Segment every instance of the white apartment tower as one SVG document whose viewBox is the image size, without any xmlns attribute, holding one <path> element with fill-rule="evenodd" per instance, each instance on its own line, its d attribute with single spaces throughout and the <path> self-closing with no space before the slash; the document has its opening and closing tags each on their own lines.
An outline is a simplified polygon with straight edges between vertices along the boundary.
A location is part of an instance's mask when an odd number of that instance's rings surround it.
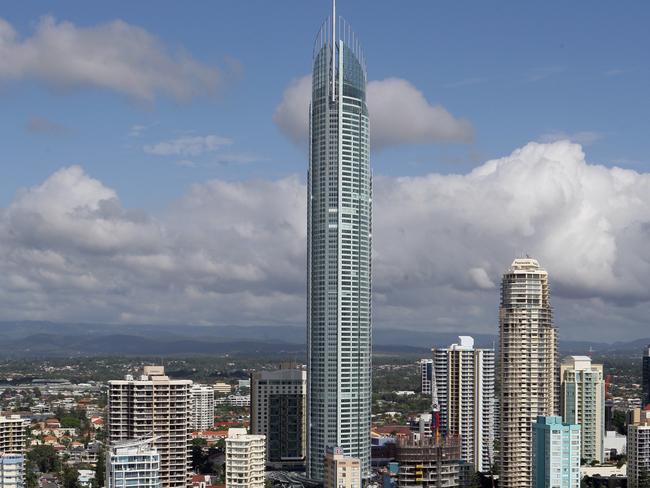
<svg viewBox="0 0 650 488">
<path fill-rule="evenodd" d="M 137 440 L 120 442 L 109 446 L 106 457 L 106 488 L 161 488 L 160 471 L 160 455 L 152 445 L 155 439 L 141 439 Z"/>
<path fill-rule="evenodd" d="M 23 488 L 25 485 L 24 471 L 25 459 L 24 457 L 26 445 L 26 422 L 18 415 L 10 415 L 8 416 L 0 416 L 0 488 Z"/>
<path fill-rule="evenodd" d="M 461 459 L 474 465 L 476 470 L 482 472 L 489 471 L 492 458 L 492 449 L 494 441 L 494 401 L 495 355 L 494 350 L 474 348 L 474 338 L 460 335 L 458 343 L 447 348 L 433 349 L 435 378 L 439 405 L 441 412 L 441 432 L 461 439 L 460 450 Z"/>
<path fill-rule="evenodd" d="M 245 428 L 230 428 L 226 440 L 226 488 L 264 488 L 265 482 L 265 436 L 248 434 Z"/>
<path fill-rule="evenodd" d="M 192 408 L 192 430 L 206 430 L 211 429 L 214 425 L 215 395 L 215 391 L 212 386 L 199 385 L 197 384 L 192 386 L 191 390 Z"/>
<path fill-rule="evenodd" d="M 371 371 L 371 237 L 372 193 L 369 146 L 369 121 L 366 100 L 366 69 L 360 43 L 348 24 L 336 15 L 334 5 L 332 18 L 324 23 L 314 42 L 309 152 L 308 195 L 308 252 L 307 302 L 308 346 L 308 412 L 309 434 L 308 474 L 311 479 L 323 480 L 323 462 L 327 448 L 340 447 L 346 456 L 360 458 L 364 476 L 370 476 Z"/>
<path fill-rule="evenodd" d="M 306 371 L 302 369 L 292 368 L 269 371 L 261 371 L 251 374 L 251 434 L 266 435 L 266 464 L 277 469 L 287 469 L 304 468 L 306 456 Z"/>
<path fill-rule="evenodd" d="M 560 413 L 565 423 L 581 425 L 581 457 L 590 463 L 595 460 L 602 464 L 604 456 L 604 443 L 605 421 L 604 417 L 605 387 L 603 373 L 603 364 L 591 364 L 591 358 L 584 356 L 570 356 L 564 359 L 560 367 Z"/>
<path fill-rule="evenodd" d="M 644 410 L 637 408 L 628 414 L 627 447 L 627 464 L 628 488 L 642 488 L 642 480 L 646 483 L 650 475 L 650 410 Z"/>
<path fill-rule="evenodd" d="M 143 373 L 137 380 L 128 374 L 124 380 L 109 380 L 108 409 L 108 441 L 112 443 L 155 437 L 153 444 L 160 456 L 160 479 L 162 488 L 184 488 L 189 484 L 191 427 L 191 391 L 192 381 L 186 380 L 173 380 L 165 375 L 163 366 L 145 366 Z"/>
<path fill-rule="evenodd" d="M 510 268 L 503 274 L 499 316 L 500 412 L 500 488 L 530 488 L 532 481 L 531 475 L 532 427 L 538 416 L 553 416 L 558 410 L 559 391 L 557 367 L 557 341 L 549 295 L 548 274 L 534 258 L 520 258 L 514 260 Z"/>
</svg>

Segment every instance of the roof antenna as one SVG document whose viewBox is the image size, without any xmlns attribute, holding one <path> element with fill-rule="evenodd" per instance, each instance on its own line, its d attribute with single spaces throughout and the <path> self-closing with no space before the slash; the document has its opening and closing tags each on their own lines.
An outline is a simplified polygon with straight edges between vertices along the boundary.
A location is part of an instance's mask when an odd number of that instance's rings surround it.
<svg viewBox="0 0 650 488">
<path fill-rule="evenodd" d="M 336 76 L 335 74 L 336 60 L 335 62 L 336 52 L 336 45 L 337 41 L 336 38 L 336 0 L 332 0 L 332 102 L 336 101 L 335 100 L 335 90 L 336 86 L 335 81 Z"/>
</svg>

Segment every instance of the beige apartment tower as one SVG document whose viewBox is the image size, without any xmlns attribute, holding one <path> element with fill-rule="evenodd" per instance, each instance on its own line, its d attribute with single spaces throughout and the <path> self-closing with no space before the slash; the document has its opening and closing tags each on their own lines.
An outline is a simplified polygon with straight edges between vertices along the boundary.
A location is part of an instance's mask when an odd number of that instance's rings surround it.
<svg viewBox="0 0 650 488">
<path fill-rule="evenodd" d="M 108 412 L 109 442 L 114 443 L 146 438 L 155 438 L 153 446 L 160 456 L 160 476 L 161 488 L 184 488 L 189 486 L 192 403 L 191 394 L 192 380 L 173 380 L 166 376 L 162 366 L 146 366 L 142 375 L 135 379 L 131 375 L 127 375 L 124 380 L 109 381 Z"/>
<path fill-rule="evenodd" d="M 561 415 L 565 423 L 581 425 L 581 458 L 590 463 L 595 460 L 602 464 L 604 456 L 604 436 L 605 426 L 604 415 L 605 389 L 602 364 L 591 364 L 591 358 L 584 356 L 569 356 L 563 360 L 560 369 L 560 397 Z"/>
<path fill-rule="evenodd" d="M 502 277 L 499 323 L 500 405 L 500 488 L 530 488 L 532 484 L 532 427 L 538 416 L 550 416 L 558 412 L 559 390 L 559 376 L 557 372 L 557 335 L 553 322 L 549 288 L 548 275 L 536 260 L 527 257 L 516 259 Z"/>
<path fill-rule="evenodd" d="M 265 484 L 265 435 L 248 435 L 246 429 L 242 428 L 230 428 L 226 440 L 226 488 L 264 488 Z"/>
<path fill-rule="evenodd" d="M 642 488 L 642 481 L 650 475 L 650 410 L 636 408 L 628 413 L 627 442 L 627 464 L 628 488 Z"/>
<path fill-rule="evenodd" d="M 323 488 L 361 488 L 361 462 L 359 458 L 348 457 L 344 455 L 344 451 L 338 447 L 327 449 L 324 462 L 324 469 Z"/>
</svg>

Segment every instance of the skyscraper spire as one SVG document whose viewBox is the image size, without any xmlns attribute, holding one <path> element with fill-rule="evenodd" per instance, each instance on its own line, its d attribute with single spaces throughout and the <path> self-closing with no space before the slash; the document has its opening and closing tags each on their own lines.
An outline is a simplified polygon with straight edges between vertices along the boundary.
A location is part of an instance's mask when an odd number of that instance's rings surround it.
<svg viewBox="0 0 650 488">
<path fill-rule="evenodd" d="M 332 79 L 335 80 L 336 78 L 336 47 L 337 43 L 336 34 L 336 0 L 332 0 L 332 44 L 331 63 L 331 67 Z M 335 91 L 334 80 L 332 86 L 332 101 L 335 101 L 336 94 Z"/>
</svg>

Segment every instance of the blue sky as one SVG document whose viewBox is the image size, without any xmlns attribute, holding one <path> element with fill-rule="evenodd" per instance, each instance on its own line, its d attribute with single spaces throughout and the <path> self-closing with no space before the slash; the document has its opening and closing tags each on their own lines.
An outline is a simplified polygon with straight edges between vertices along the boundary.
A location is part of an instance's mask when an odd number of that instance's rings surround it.
<svg viewBox="0 0 650 488">
<path fill-rule="evenodd" d="M 3 135 L 0 197 L 0 318 L 134 323 L 304 324 L 306 144 L 296 143 L 305 131 L 312 42 L 331 5 L 325 1 L 259 1 L 224 2 L 24 2 L 7 4 L 0 17 L 0 131 Z M 494 333 L 500 275 L 517 254 L 531 252 L 550 271 L 561 336 L 575 339 L 591 332 L 604 341 L 644 335 L 650 310 L 650 260 L 647 249 L 650 210 L 648 64 L 650 3 L 642 2 L 338 1 L 338 13 L 348 20 L 361 40 L 368 64 L 371 128 L 377 139 L 371 158 L 375 177 L 375 325 Z"/>
<path fill-rule="evenodd" d="M 3 113 L 0 130 L 6 135 L 0 187 L 5 205 L 18 187 L 35 185 L 62 165 L 81 164 L 93 175 L 115 188 L 129 205 L 156 208 L 183 191 L 191 182 L 214 178 L 274 178 L 290 173 L 305 174 L 305 151 L 283 138 L 271 118 L 288 82 L 309 72 L 313 37 L 329 8 L 328 2 L 194 2 L 190 5 L 173 2 L 112 2 L 106 5 L 64 1 L 53 4 L 26 2 L 8 5 L 3 14 L 23 38 L 33 35 L 35 23 L 45 14 L 84 28 L 119 19 L 146 29 L 172 50 L 182 48 L 203 63 L 228 70 L 228 58 L 241 65 L 241 73 L 231 73 L 221 93 L 181 103 L 161 96 L 149 104 L 90 87 L 57 92 L 35 80 L 6 81 L 2 83 Z M 650 34 L 644 23 L 650 13 L 646 2 L 607 3 L 579 2 L 382 2 L 340 1 L 339 12 L 347 18 L 361 38 L 369 65 L 369 79 L 404 78 L 420 89 L 431 103 L 440 103 L 453 114 L 470 120 L 476 131 L 473 145 L 434 144 L 392 148 L 373 155 L 375 174 L 414 175 L 431 172 L 463 172 L 485 160 L 509 153 L 512 149 L 548 133 L 593 132 L 596 139 L 587 149 L 591 161 L 640 169 L 647 160 L 650 98 L 644 95 L 650 80 L 646 60 Z M 169 160 L 143 155 L 142 144 L 170 139 L 182 133 L 217 134 L 235 140 L 229 151 L 258 158 L 252 163 L 204 168 L 179 167 Z M 24 131 L 30 117 L 44 117 L 69 129 L 63 135 L 35 135 Z M 127 137 L 133 125 L 153 125 L 138 139 Z"/>
</svg>

